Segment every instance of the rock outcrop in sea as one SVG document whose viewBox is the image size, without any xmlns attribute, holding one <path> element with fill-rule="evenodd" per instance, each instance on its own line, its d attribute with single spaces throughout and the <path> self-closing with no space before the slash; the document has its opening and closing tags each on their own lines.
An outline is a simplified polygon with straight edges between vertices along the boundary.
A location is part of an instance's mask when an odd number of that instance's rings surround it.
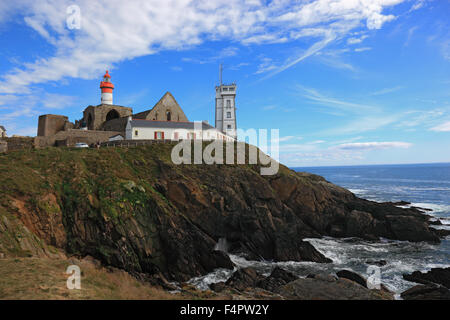
<svg viewBox="0 0 450 320">
<path fill-rule="evenodd" d="M 404 274 L 403 278 L 408 281 L 414 282 L 419 284 L 405 291 L 401 294 L 401 297 L 406 300 L 450 300 L 450 267 L 448 268 L 433 268 L 427 272 L 416 271 L 410 274 Z"/>
</svg>

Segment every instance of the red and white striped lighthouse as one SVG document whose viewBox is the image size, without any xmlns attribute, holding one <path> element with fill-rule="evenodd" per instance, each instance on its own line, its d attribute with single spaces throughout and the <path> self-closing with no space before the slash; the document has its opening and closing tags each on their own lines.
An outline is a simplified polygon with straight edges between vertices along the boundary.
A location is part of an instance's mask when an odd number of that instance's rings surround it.
<svg viewBox="0 0 450 320">
<path fill-rule="evenodd" d="M 111 82 L 111 77 L 108 72 L 108 70 L 106 70 L 106 72 L 104 76 L 103 77 L 103 82 L 102 80 L 100 84 L 101 92 L 101 104 L 105 104 L 112 105 L 113 103 L 113 92 L 114 86 Z"/>
</svg>

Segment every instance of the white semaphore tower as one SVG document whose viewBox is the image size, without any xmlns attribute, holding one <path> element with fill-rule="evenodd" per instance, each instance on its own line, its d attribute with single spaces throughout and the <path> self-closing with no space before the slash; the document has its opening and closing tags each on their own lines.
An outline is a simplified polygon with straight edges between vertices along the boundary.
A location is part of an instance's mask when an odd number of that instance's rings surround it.
<svg viewBox="0 0 450 320">
<path fill-rule="evenodd" d="M 111 77 L 108 72 L 108 70 L 106 70 L 106 72 L 104 76 L 103 77 L 103 82 L 102 80 L 100 84 L 101 92 L 101 104 L 113 105 L 113 92 L 114 86 L 111 82 Z"/>
<path fill-rule="evenodd" d="M 236 111 L 235 101 L 236 93 L 236 83 L 226 84 L 222 84 L 222 64 L 220 64 L 219 69 L 219 86 L 216 86 L 215 113 L 215 127 L 219 130 L 228 135 L 236 139 L 237 138 Z"/>
</svg>

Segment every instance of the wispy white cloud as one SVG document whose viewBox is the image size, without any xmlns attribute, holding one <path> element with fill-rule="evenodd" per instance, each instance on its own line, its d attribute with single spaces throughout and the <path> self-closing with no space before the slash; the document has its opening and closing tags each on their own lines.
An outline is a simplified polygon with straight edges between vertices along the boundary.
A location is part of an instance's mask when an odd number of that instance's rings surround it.
<svg viewBox="0 0 450 320">
<path fill-rule="evenodd" d="M 362 116 L 343 125 L 328 129 L 321 132 L 321 134 L 328 135 L 340 135 L 359 134 L 365 132 L 373 131 L 384 127 L 393 124 L 401 118 L 401 114 L 380 114 L 378 115 Z"/>
<path fill-rule="evenodd" d="M 242 40 L 242 43 L 246 45 L 252 44 L 273 43 L 281 43 L 289 41 L 289 38 L 278 34 L 261 34 L 259 35 L 254 35 Z"/>
<path fill-rule="evenodd" d="M 370 47 L 362 47 L 358 48 L 355 48 L 354 51 L 357 52 L 362 52 L 372 50 L 372 48 Z"/>
<path fill-rule="evenodd" d="M 277 106 L 275 105 L 269 105 L 265 106 L 261 109 L 266 110 L 273 110 L 277 108 Z"/>
<path fill-rule="evenodd" d="M 14 131 L 14 135 L 23 136 L 32 136 L 30 137 L 36 136 L 37 132 L 37 127 L 35 126 L 26 126 L 28 127 L 23 127 L 15 129 Z"/>
<path fill-rule="evenodd" d="M 348 70 L 353 72 L 357 71 L 357 68 L 350 63 L 343 60 L 342 55 L 349 52 L 349 49 L 342 49 L 338 50 L 328 50 L 320 52 L 317 52 L 315 56 L 317 57 L 318 61 L 330 67 L 338 69 Z"/>
<path fill-rule="evenodd" d="M 254 74 L 258 74 L 265 73 L 272 70 L 277 69 L 277 66 L 274 64 L 272 59 L 267 57 L 262 57 L 261 60 L 260 64 L 259 64 L 257 69 Z"/>
<path fill-rule="evenodd" d="M 418 28 L 418 26 L 414 26 L 408 29 L 407 37 L 403 45 L 406 46 L 408 46 L 415 32 Z"/>
<path fill-rule="evenodd" d="M 227 69 L 234 70 L 238 70 L 242 68 L 243 67 L 249 66 L 251 64 L 247 62 L 242 62 L 234 65 L 232 65 Z"/>
<path fill-rule="evenodd" d="M 345 111 L 349 111 L 353 113 L 360 113 L 375 112 L 379 111 L 379 107 L 371 105 L 360 103 L 351 102 L 324 95 L 317 90 L 299 85 L 297 87 L 300 93 L 304 97 L 318 104 L 322 105 L 326 107 Z"/>
<path fill-rule="evenodd" d="M 362 35 L 361 37 L 355 38 L 357 37 L 352 37 L 347 40 L 347 44 L 351 44 L 350 45 L 354 44 L 358 44 L 362 42 L 362 41 L 368 37 L 368 35 Z"/>
<path fill-rule="evenodd" d="M 411 110 L 404 113 L 401 120 L 395 126 L 399 128 L 404 128 L 411 129 L 415 127 L 426 128 L 434 127 L 440 122 L 442 118 L 449 110 L 445 108 L 437 108 L 430 110 Z"/>
<path fill-rule="evenodd" d="M 327 142 L 324 140 L 317 140 L 310 142 L 310 144 L 321 144 Z"/>
<path fill-rule="evenodd" d="M 424 7 L 425 3 L 425 0 L 417 0 L 419 1 L 415 1 L 415 2 L 411 7 L 408 12 L 416 11 L 417 10 L 423 7 Z"/>
<path fill-rule="evenodd" d="M 350 163 L 363 160 L 368 152 L 376 150 L 399 149 L 397 148 L 404 149 L 410 148 L 413 144 L 407 142 L 393 141 L 385 142 L 387 141 L 375 141 L 371 142 L 366 142 L 344 143 L 337 145 L 321 148 L 313 144 L 294 144 L 280 147 L 280 159 L 289 166 L 311 165 L 315 166 L 317 165 Z"/>
<path fill-rule="evenodd" d="M 336 146 L 334 148 L 342 150 L 374 150 L 392 148 L 408 148 L 412 146 L 412 143 L 393 141 L 395 142 L 363 142 L 347 143 Z"/>
<path fill-rule="evenodd" d="M 302 54 L 292 59 L 292 58 L 287 61 L 281 66 L 277 67 L 266 76 L 263 78 L 265 79 L 269 78 L 297 64 L 307 58 L 318 52 L 322 49 L 329 43 L 336 39 L 336 35 L 332 32 L 328 31 L 322 40 L 316 42 L 312 45 Z M 270 71 L 269 69 L 265 71 Z"/>
<path fill-rule="evenodd" d="M 432 131 L 441 132 L 450 132 L 450 121 L 448 121 L 431 128 L 430 130 Z"/>
<path fill-rule="evenodd" d="M 371 95 L 375 96 L 380 95 L 382 95 L 390 93 L 395 92 L 404 88 L 404 86 L 394 86 L 396 87 L 384 88 L 379 90 L 371 93 Z"/>
<path fill-rule="evenodd" d="M 63 109 L 74 104 L 74 103 L 77 99 L 77 97 L 66 95 L 50 93 L 45 93 L 43 97 L 40 102 L 41 103 L 36 103 L 45 108 L 54 109 Z"/>
<path fill-rule="evenodd" d="M 360 151 L 337 150 L 322 150 L 320 151 L 314 151 L 296 152 L 290 153 L 280 154 L 280 160 L 284 163 L 290 166 L 311 166 L 336 164 L 340 164 L 353 161 L 360 161 L 364 159 L 364 155 Z"/>
</svg>

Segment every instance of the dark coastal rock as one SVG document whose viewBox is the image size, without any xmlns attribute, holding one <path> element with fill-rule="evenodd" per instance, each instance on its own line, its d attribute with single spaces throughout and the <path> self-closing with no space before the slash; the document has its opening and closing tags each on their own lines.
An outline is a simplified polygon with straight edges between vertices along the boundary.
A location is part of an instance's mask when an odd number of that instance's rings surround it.
<svg viewBox="0 0 450 320">
<path fill-rule="evenodd" d="M 429 208 L 425 208 L 414 206 L 409 207 L 412 209 L 415 209 L 421 211 L 426 211 L 430 212 L 434 210 Z"/>
<path fill-rule="evenodd" d="M 279 288 L 276 292 L 289 299 L 308 300 L 378 300 L 393 299 L 392 294 L 386 292 L 381 290 L 370 290 L 350 280 L 341 278 L 337 279 L 329 278 L 325 279 L 315 278 L 306 278 L 304 279 L 299 279 L 289 283 Z"/>
<path fill-rule="evenodd" d="M 277 267 L 272 272 L 268 277 L 264 277 L 259 274 L 252 268 L 245 268 L 237 270 L 226 283 L 222 282 L 209 285 L 213 291 L 222 292 L 225 290 L 238 290 L 238 292 L 255 292 L 261 289 L 269 293 L 277 294 L 287 299 L 324 300 L 332 299 L 335 300 L 354 300 L 393 299 L 393 294 L 383 287 L 378 290 L 370 290 L 356 281 L 361 282 L 362 277 L 354 274 L 350 276 L 353 279 L 341 278 L 337 278 L 335 275 L 322 273 L 320 274 L 312 274 L 305 278 L 299 278 L 287 271 Z M 350 274 L 342 273 L 346 276 Z"/>
<path fill-rule="evenodd" d="M 210 289 L 216 292 L 221 292 L 228 288 L 228 287 L 225 282 L 221 281 L 222 282 L 212 283 L 209 285 Z"/>
<path fill-rule="evenodd" d="M 437 285 L 433 284 L 428 284 L 426 285 L 418 285 L 411 288 L 401 293 L 401 298 L 405 300 L 450 300 L 450 290 L 442 286 Z"/>
<path fill-rule="evenodd" d="M 413 209 L 404 209 L 388 203 L 378 203 L 358 198 L 348 190 L 335 185 L 316 175 L 302 172 L 294 172 L 281 164 L 278 174 L 262 177 L 259 165 L 177 165 L 171 162 L 172 144 L 156 144 L 134 148 L 105 148 L 93 153 L 89 150 L 73 152 L 60 148 L 4 155 L 0 160 L 4 170 L 0 170 L 0 192 L 4 200 L 0 202 L 0 214 L 10 214 L 46 243 L 65 250 L 69 254 L 90 255 L 104 264 L 132 272 L 155 274 L 161 273 L 169 280 L 185 281 L 195 276 L 203 275 L 217 268 L 232 268 L 232 263 L 224 254 L 212 251 L 218 239 L 226 237 L 229 253 L 242 253 L 253 260 L 332 262 L 304 239 L 324 236 L 353 237 L 375 240 L 381 237 L 401 240 L 438 242 L 443 232 L 429 227 L 429 217 Z M 13 182 L 11 172 L 17 172 Z"/>
<path fill-rule="evenodd" d="M 230 259 L 228 255 L 225 252 L 217 250 L 213 250 L 210 257 L 205 262 L 205 267 L 211 270 L 218 268 L 232 269 L 234 268 L 234 264 Z"/>
<path fill-rule="evenodd" d="M 209 285 L 213 291 L 220 292 L 226 289 L 235 289 L 241 291 L 248 289 L 254 289 L 258 288 L 263 289 L 269 292 L 274 292 L 279 287 L 299 278 L 291 273 L 276 266 L 269 276 L 265 277 L 259 274 L 252 268 L 244 268 L 236 270 L 233 274 L 226 282 L 220 282 Z"/>
<path fill-rule="evenodd" d="M 410 202 L 405 201 L 401 200 L 403 201 L 391 202 L 383 202 L 389 204 L 396 206 L 404 206 L 409 205 L 412 203 Z"/>
<path fill-rule="evenodd" d="M 262 288 L 269 291 L 274 291 L 279 287 L 297 279 L 298 277 L 291 273 L 278 267 L 276 267 L 271 273 L 270 275 L 256 284 L 257 287 Z"/>
<path fill-rule="evenodd" d="M 258 282 L 263 280 L 265 278 L 256 272 L 253 268 L 244 268 L 236 270 L 233 274 L 225 283 L 228 286 L 243 292 L 247 288 L 252 288 L 256 287 Z"/>
<path fill-rule="evenodd" d="M 386 265 L 387 263 L 387 261 L 385 260 L 368 260 L 367 259 L 366 264 L 371 265 L 375 265 L 381 267 Z"/>
<path fill-rule="evenodd" d="M 429 224 L 432 225 L 442 225 L 442 222 L 438 219 L 434 220 L 431 221 L 430 219 Z"/>
<path fill-rule="evenodd" d="M 367 288 L 367 281 L 363 277 L 356 273 L 352 271 L 346 270 L 341 270 L 336 273 L 339 278 L 344 278 L 355 282 L 366 288 Z"/>
<path fill-rule="evenodd" d="M 424 284 L 428 284 L 432 283 L 441 285 L 449 289 L 450 289 L 450 267 L 448 268 L 433 268 L 429 271 L 425 273 L 419 272 L 421 271 L 416 271 L 410 274 L 403 274 L 403 278 L 408 281 Z"/>
<path fill-rule="evenodd" d="M 450 230 L 442 229 L 435 229 L 435 231 L 434 231 L 439 237 L 444 238 L 450 235 Z"/>
<path fill-rule="evenodd" d="M 335 282 L 338 278 L 337 276 L 330 274 L 323 273 L 320 273 L 316 274 L 308 274 L 306 278 L 322 280 L 322 281 Z"/>
<path fill-rule="evenodd" d="M 423 241 L 434 242 L 440 242 L 439 238 L 433 230 L 428 227 L 428 222 L 418 219 L 413 216 L 399 215 L 387 215 L 386 218 L 391 230 L 395 234 L 395 238 L 399 240 Z"/>
</svg>

